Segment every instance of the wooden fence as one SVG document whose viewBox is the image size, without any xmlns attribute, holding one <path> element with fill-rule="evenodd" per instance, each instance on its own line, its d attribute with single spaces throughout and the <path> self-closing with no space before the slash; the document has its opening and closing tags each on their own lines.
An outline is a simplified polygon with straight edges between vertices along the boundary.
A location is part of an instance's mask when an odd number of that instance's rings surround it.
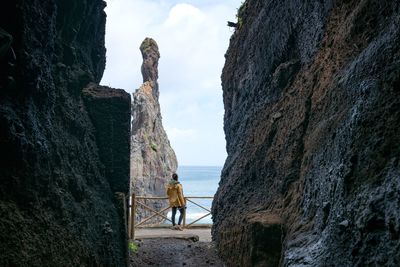
<svg viewBox="0 0 400 267">
<path fill-rule="evenodd" d="M 128 229 L 129 234 L 129 238 L 134 238 L 135 234 L 135 228 L 142 227 L 146 227 L 145 223 L 153 218 L 158 217 L 162 217 L 163 221 L 167 221 L 172 222 L 164 213 L 168 212 L 171 208 L 170 206 L 165 207 L 160 210 L 156 210 L 152 208 L 145 204 L 145 200 L 151 200 L 155 201 L 160 200 L 168 200 L 168 197 L 157 197 L 139 196 L 135 196 L 134 193 L 131 197 L 129 208 L 130 208 L 129 220 Z M 198 199 L 213 199 L 213 197 L 205 196 L 206 197 L 198 196 L 185 197 L 186 203 L 189 202 L 199 207 L 207 212 L 206 214 L 196 219 L 190 223 L 186 225 L 186 218 L 187 212 L 184 213 L 183 222 L 183 228 L 189 228 L 202 219 L 210 215 L 211 215 L 211 210 L 198 203 L 193 200 Z M 145 218 L 138 222 L 135 221 L 135 215 L 139 206 L 149 211 L 153 214 Z M 150 225 L 153 227 L 161 226 L 161 222 L 155 225 Z"/>
</svg>

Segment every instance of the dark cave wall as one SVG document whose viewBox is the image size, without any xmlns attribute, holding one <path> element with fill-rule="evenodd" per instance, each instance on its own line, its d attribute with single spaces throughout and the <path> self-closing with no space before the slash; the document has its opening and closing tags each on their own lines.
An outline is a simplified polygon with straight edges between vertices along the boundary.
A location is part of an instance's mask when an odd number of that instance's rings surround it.
<svg viewBox="0 0 400 267">
<path fill-rule="evenodd" d="M 104 36 L 105 32 L 105 2 L 98 0 L 89 1 L 20 0 L 3 2 L 0 12 L 0 67 L 0 156 L 0 266 L 126 266 L 126 243 L 125 218 L 121 194 L 127 194 L 129 189 L 129 130 L 130 96 L 114 89 L 114 94 L 121 94 L 118 100 L 103 99 L 96 102 L 101 106 L 107 106 L 112 102 L 117 113 L 108 108 L 96 118 L 90 116 L 91 105 L 82 98 L 82 90 L 91 82 L 98 83 L 101 79 L 105 64 Z M 112 128 L 121 140 L 109 140 L 120 159 L 110 167 L 106 156 L 101 153 L 102 146 L 107 142 L 97 134 L 105 129 L 95 123 L 104 116 L 115 118 L 116 125 Z M 118 178 L 111 173 L 119 174 Z"/>
<path fill-rule="evenodd" d="M 115 89 L 105 86 L 101 86 L 91 83 L 83 91 L 83 97 L 91 119 L 95 128 L 95 134 L 99 150 L 100 158 L 105 168 L 105 174 L 112 191 L 125 193 L 129 192 L 129 170 L 125 167 L 130 165 L 130 157 L 125 156 L 130 154 L 130 122 L 131 118 L 130 107 L 130 95 L 122 89 Z"/>
<path fill-rule="evenodd" d="M 400 264 L 400 202 L 399 134 L 400 111 L 400 45 L 400 13 L 398 1 L 270 1 L 248 0 L 239 13 L 240 22 L 231 39 L 222 76 L 225 112 L 224 127 L 226 135 L 228 156 L 222 174 L 220 185 L 213 204 L 213 236 L 221 255 L 229 265 L 254 266 L 396 266 Z M 269 250 L 267 246 L 273 246 L 281 251 Z"/>
</svg>

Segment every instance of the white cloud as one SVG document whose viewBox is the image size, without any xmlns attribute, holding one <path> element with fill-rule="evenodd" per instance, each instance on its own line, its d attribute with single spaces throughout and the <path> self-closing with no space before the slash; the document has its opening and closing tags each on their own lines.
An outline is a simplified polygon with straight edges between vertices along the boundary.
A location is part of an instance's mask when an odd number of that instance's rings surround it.
<svg viewBox="0 0 400 267">
<path fill-rule="evenodd" d="M 191 141 L 196 140 L 197 134 L 196 130 L 194 129 L 181 129 L 173 127 L 174 128 L 166 128 L 166 131 L 169 138 L 171 142 L 178 142 L 182 141 L 183 142 L 187 142 Z"/>
<path fill-rule="evenodd" d="M 169 15 L 167 20 L 165 21 L 164 26 L 169 27 L 174 27 L 179 24 L 183 25 L 183 24 L 188 26 L 189 27 L 193 25 L 194 24 L 198 24 L 204 21 L 204 14 L 197 8 L 189 4 L 183 3 L 182 4 L 178 4 L 176 5 L 170 10 Z"/>
<path fill-rule="evenodd" d="M 107 17 L 106 35 L 107 63 L 102 83 L 132 92 L 141 85 L 142 81 L 140 70 L 142 60 L 139 47 L 145 37 L 151 37 L 155 39 L 159 46 L 161 56 L 159 64 L 160 103 L 162 112 L 163 122 L 179 161 L 183 165 L 222 165 L 226 156 L 224 134 L 222 128 L 223 115 L 221 111 L 223 107 L 220 77 L 224 61 L 224 55 L 228 46 L 231 30 L 226 25 L 226 21 L 235 19 L 236 8 L 240 5 L 241 0 L 205 0 L 201 1 L 193 0 L 187 0 L 183 3 L 177 0 L 108 0 L 106 9 Z"/>
</svg>

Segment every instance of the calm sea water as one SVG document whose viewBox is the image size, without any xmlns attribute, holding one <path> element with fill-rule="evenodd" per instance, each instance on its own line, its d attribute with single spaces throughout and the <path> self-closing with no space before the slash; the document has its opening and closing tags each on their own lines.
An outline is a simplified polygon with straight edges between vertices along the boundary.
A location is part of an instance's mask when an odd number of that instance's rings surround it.
<svg viewBox="0 0 400 267">
<path fill-rule="evenodd" d="M 182 184 L 185 197 L 196 196 L 214 196 L 218 187 L 218 183 L 220 178 L 222 167 L 218 166 L 180 166 L 177 171 L 179 178 L 180 183 Z M 208 213 L 207 211 L 195 205 L 188 201 L 187 206 L 186 223 L 190 223 Z M 212 200 L 200 199 L 190 199 L 193 201 L 206 208 L 210 210 L 211 206 Z M 212 223 L 211 215 L 197 222 L 198 223 Z M 176 221 L 178 218 L 180 212 L 177 212 Z M 168 217 L 170 218 L 171 214 L 169 212 Z"/>
</svg>

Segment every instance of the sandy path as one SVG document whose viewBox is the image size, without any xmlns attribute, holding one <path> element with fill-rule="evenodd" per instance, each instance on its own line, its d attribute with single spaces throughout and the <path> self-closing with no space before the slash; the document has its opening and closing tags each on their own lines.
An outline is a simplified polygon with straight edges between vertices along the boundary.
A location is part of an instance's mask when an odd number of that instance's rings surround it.
<svg viewBox="0 0 400 267">
<path fill-rule="evenodd" d="M 135 242 L 139 247 L 137 253 L 131 253 L 130 262 L 131 266 L 177 266 L 192 266 L 196 267 L 200 266 L 224 266 L 217 254 L 211 241 L 211 236 L 210 229 L 186 229 L 183 231 L 169 230 L 171 229 L 140 229 L 135 232 Z M 198 242 L 193 240 L 199 240 Z"/>
<path fill-rule="evenodd" d="M 131 255 L 130 260 L 131 266 L 184 266 L 224 266 L 222 262 L 218 257 L 214 248 L 211 242 L 195 242 L 190 240 L 171 238 L 152 238 L 150 239 L 144 239 L 136 242 L 139 246 L 138 252 Z"/>
</svg>

